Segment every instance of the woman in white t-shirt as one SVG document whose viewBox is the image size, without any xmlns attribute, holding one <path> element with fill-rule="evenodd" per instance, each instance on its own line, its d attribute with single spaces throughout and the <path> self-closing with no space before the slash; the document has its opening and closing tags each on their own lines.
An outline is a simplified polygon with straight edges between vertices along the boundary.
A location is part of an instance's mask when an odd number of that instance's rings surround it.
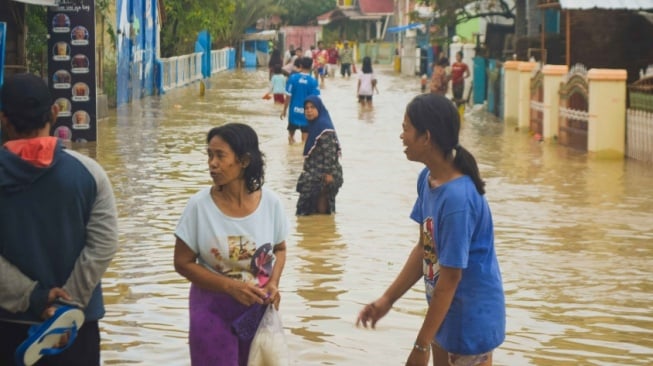
<svg viewBox="0 0 653 366">
<path fill-rule="evenodd" d="M 256 132 L 246 124 L 230 123 L 210 130 L 207 136 L 208 167 L 213 184 L 201 190 L 190 198 L 177 226 L 174 259 L 175 270 L 190 281 L 189 308 L 190 317 L 189 344 L 192 365 L 246 365 L 252 336 L 267 304 L 273 304 L 277 309 L 280 301 L 278 285 L 286 260 L 286 240 L 289 225 L 282 203 L 276 194 L 264 187 L 264 163 Z M 250 324 L 250 333 L 239 333 L 236 324 Z"/>
<path fill-rule="evenodd" d="M 372 97 L 375 90 L 376 89 L 377 81 L 373 72 L 372 65 L 370 57 L 364 57 L 362 63 L 362 72 L 359 77 L 357 89 L 358 101 L 363 106 L 372 106 Z"/>
</svg>

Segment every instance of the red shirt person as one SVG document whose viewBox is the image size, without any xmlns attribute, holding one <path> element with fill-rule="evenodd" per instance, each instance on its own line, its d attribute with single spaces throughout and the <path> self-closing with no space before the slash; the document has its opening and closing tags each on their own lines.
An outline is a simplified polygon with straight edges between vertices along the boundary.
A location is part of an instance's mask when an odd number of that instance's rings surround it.
<svg viewBox="0 0 653 366">
<path fill-rule="evenodd" d="M 462 52 L 456 52 L 456 61 L 451 66 L 451 71 L 452 91 L 454 99 L 457 103 L 462 101 L 463 97 L 464 87 L 464 79 L 470 76 L 470 72 L 468 66 L 462 62 Z"/>
<path fill-rule="evenodd" d="M 335 73 L 337 66 L 339 58 L 339 56 L 338 49 L 333 45 L 327 50 L 328 56 L 328 74 L 332 77 Z"/>
</svg>

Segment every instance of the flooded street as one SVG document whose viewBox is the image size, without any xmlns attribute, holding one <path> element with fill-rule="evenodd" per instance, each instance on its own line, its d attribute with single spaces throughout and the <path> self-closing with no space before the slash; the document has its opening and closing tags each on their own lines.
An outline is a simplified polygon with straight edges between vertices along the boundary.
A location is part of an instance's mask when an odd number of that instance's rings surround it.
<svg viewBox="0 0 653 366">
<path fill-rule="evenodd" d="M 421 281 L 403 297 L 373 331 L 353 326 L 360 308 L 380 295 L 400 270 L 418 235 L 418 225 L 408 218 L 416 196 L 416 176 L 423 166 L 406 160 L 399 137 L 405 104 L 419 91 L 419 79 L 397 75 L 387 67 L 377 67 L 380 94 L 374 96 L 374 109 L 361 111 L 356 102 L 356 79 L 327 78 L 322 97 L 333 118 L 343 149 L 344 184 L 337 198 L 337 213 L 333 216 L 295 217 L 296 181 L 302 167 L 302 145 L 287 145 L 286 121 L 279 120 L 280 107 L 260 99 L 267 90 L 267 70 L 224 72 L 212 77 L 202 98 L 197 84 L 123 107 L 99 123 L 99 142 L 74 148 L 95 158 L 105 167 L 114 186 L 119 211 L 120 249 L 104 279 L 107 316 L 101 321 L 103 365 L 190 365 L 187 344 L 187 306 L 188 282 L 173 270 L 174 229 L 190 195 L 210 184 L 205 148 L 206 134 L 211 127 L 228 122 L 244 122 L 256 128 L 267 160 L 266 185 L 282 196 L 291 225 L 287 263 L 281 283 L 283 320 L 293 365 L 404 365 L 427 308 Z M 477 157 L 494 217 L 498 258 L 502 269 L 507 303 L 507 339 L 494 355 L 494 365 L 653 365 L 653 167 L 633 161 L 596 160 L 554 144 L 540 144 L 529 135 L 477 111 L 469 111 L 462 126 L 461 144 Z"/>
</svg>

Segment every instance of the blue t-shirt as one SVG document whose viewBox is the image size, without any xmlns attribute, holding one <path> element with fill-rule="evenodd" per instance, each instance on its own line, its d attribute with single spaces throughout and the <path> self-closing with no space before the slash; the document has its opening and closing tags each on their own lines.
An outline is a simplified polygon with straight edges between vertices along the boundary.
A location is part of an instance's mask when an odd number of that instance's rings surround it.
<svg viewBox="0 0 653 366">
<path fill-rule="evenodd" d="M 428 182 L 429 172 L 426 168 L 420 173 L 417 185 L 418 196 L 410 218 L 423 225 L 424 253 L 423 266 L 427 300 L 430 304 L 431 295 L 439 274 L 439 266 L 458 268 L 462 269 L 462 278 L 457 288 L 450 308 L 442 324 L 435 337 L 435 341 L 445 350 L 450 353 L 471 355 L 481 354 L 497 348 L 505 339 L 505 301 L 501 275 L 494 247 L 494 233 L 491 213 L 485 197 L 478 193 L 470 176 L 463 176 L 448 182 L 436 188 L 431 188 Z"/>
<path fill-rule="evenodd" d="M 320 93 L 317 80 L 308 74 L 302 73 L 297 73 L 289 76 L 286 86 L 286 93 L 290 98 L 289 109 L 290 107 L 288 118 L 289 118 L 289 122 L 296 126 L 301 127 L 308 125 L 308 123 L 304 115 L 304 100 L 310 95 L 319 95 Z"/>
</svg>

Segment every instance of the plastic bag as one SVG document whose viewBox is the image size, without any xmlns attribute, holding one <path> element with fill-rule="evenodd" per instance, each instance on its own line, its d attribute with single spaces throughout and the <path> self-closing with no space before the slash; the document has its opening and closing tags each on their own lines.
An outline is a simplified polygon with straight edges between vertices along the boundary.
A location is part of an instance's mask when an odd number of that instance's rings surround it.
<svg viewBox="0 0 653 366">
<path fill-rule="evenodd" d="M 269 305 L 265 312 L 254 337 L 251 344 L 248 360 L 248 366 L 289 366 L 288 352 L 288 348 L 279 313 L 274 307 L 274 305 Z"/>
</svg>

